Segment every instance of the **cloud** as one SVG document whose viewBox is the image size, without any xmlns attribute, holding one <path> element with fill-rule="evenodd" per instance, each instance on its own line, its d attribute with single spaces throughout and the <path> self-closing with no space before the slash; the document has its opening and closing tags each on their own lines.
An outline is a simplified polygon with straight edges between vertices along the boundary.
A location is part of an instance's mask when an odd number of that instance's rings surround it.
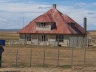
<svg viewBox="0 0 96 72">
<path fill-rule="evenodd" d="M 41 0 L 0 0 L 0 7 L 1 5 L 0 10 L 0 28 L 4 28 L 2 27 L 9 28 L 22 28 L 23 26 L 23 16 L 24 18 L 24 26 L 28 24 L 31 21 L 40 15 L 44 13 L 49 10 L 52 6 L 52 4 L 45 2 L 47 1 Z M 95 21 L 96 15 L 96 10 L 94 9 L 95 7 L 95 2 L 94 4 L 92 3 L 86 3 L 80 2 L 82 3 L 77 3 L 73 1 L 69 0 L 68 2 L 67 0 L 65 1 L 61 0 L 63 1 L 56 1 L 57 3 L 56 2 L 57 6 L 57 9 L 63 13 L 64 14 L 66 14 L 76 21 L 78 23 L 82 25 L 83 23 L 83 18 L 86 17 L 88 18 L 88 24 L 93 24 L 95 25 L 96 23 L 96 19 Z M 61 2 L 63 3 L 60 3 Z M 9 26 L 6 26 L 7 25 Z"/>
<path fill-rule="evenodd" d="M 89 5 L 86 3 L 78 3 L 74 5 L 75 10 L 76 9 L 80 8 L 84 8 Z"/>
<path fill-rule="evenodd" d="M 87 14 L 90 15 L 94 15 L 96 13 L 92 12 L 88 12 Z"/>
<path fill-rule="evenodd" d="M 0 3 L 5 3 L 5 1 L 4 0 L 0 0 Z"/>
<path fill-rule="evenodd" d="M 96 30 L 96 25 L 92 24 L 88 24 L 87 27 L 88 30 Z"/>
<path fill-rule="evenodd" d="M 7 12 L 7 10 L 0 10 L 0 14 L 2 12 Z"/>
<path fill-rule="evenodd" d="M 96 18 L 95 16 L 91 18 Z"/>
<path fill-rule="evenodd" d="M 93 5 L 96 6 L 96 2 L 94 2 Z"/>
<path fill-rule="evenodd" d="M 8 20 L 0 18 L 0 21 L 5 21 L 6 22 Z"/>
<path fill-rule="evenodd" d="M 16 2 L 16 3 L 14 2 L 14 3 L 10 2 L 10 0 L 8 0 L 9 2 L 7 3 L 7 2 L 2 3 L 0 2 L 0 5 L 1 6 L 0 9 L 1 11 L 7 11 L 7 12 L 43 12 L 39 10 L 38 8 L 41 7 L 43 8 L 45 7 L 45 8 L 49 8 L 49 5 L 45 3 L 44 4 L 42 4 L 38 2 L 31 1 L 31 3 L 30 2 L 26 2 L 26 3 L 25 2 Z M 9 2 L 10 2 L 10 3 Z"/>
<path fill-rule="evenodd" d="M 52 7 L 38 7 L 38 9 L 50 9 Z"/>
</svg>

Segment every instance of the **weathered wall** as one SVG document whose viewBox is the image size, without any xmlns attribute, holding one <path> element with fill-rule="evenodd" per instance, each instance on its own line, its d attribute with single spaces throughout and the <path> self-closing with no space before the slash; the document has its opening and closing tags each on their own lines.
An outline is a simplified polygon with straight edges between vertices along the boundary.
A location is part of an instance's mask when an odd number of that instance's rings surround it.
<svg viewBox="0 0 96 72">
<path fill-rule="evenodd" d="M 84 46 L 84 40 L 85 38 L 81 35 L 71 35 L 69 38 L 69 46 L 72 47 L 78 47 L 79 48 Z"/>
<path fill-rule="evenodd" d="M 38 45 L 37 35 L 33 34 L 31 37 L 31 44 L 34 45 Z"/>
<path fill-rule="evenodd" d="M 85 39 L 83 35 L 64 35 L 63 39 L 64 37 L 63 42 L 57 42 L 56 39 L 56 35 L 46 35 L 46 41 L 42 41 L 42 34 L 40 35 L 36 34 L 32 34 L 31 37 L 31 41 L 28 41 L 25 39 L 27 42 L 26 41 L 27 44 L 38 45 L 50 45 L 57 46 L 59 43 L 61 46 L 65 46 L 76 47 L 83 47 L 85 45 L 84 40 L 85 42 L 84 38 Z M 21 37 L 19 38 L 23 39 L 24 37 L 24 35 L 20 35 Z"/>
</svg>

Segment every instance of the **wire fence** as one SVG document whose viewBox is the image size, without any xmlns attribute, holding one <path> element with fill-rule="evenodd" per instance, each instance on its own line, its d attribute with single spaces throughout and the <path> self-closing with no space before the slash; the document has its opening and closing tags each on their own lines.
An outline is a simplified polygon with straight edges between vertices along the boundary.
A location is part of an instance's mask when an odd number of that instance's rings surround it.
<svg viewBox="0 0 96 72">
<path fill-rule="evenodd" d="M 24 48 L 20 47 L 22 48 L 9 48 L 11 49 L 7 48 L 9 49 L 6 48 L 4 54 L 3 52 L 2 63 L 2 67 L 27 67 L 38 66 L 42 67 L 40 66 L 45 67 L 53 67 L 62 66 L 60 67 L 65 66 L 94 66 L 92 67 L 96 66 L 96 48 L 86 48 L 86 56 L 85 53 L 84 48 L 72 48 L 56 47 L 58 48 L 54 47 L 48 48 L 49 47 L 33 48 Z"/>
</svg>

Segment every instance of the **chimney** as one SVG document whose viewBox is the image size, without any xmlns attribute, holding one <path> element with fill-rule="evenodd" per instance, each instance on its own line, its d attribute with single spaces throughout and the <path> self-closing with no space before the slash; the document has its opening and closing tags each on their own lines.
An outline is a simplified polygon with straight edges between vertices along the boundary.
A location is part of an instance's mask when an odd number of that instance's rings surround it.
<svg viewBox="0 0 96 72">
<path fill-rule="evenodd" d="M 56 9 L 56 4 L 53 4 L 53 8 Z"/>
<path fill-rule="evenodd" d="M 87 18 L 84 18 L 84 29 L 86 35 L 87 27 Z"/>
</svg>

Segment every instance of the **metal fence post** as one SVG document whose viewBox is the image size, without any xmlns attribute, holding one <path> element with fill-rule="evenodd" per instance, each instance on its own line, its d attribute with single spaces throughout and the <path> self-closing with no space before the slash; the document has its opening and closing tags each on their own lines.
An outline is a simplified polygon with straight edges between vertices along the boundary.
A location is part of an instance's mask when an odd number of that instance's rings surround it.
<svg viewBox="0 0 96 72">
<path fill-rule="evenodd" d="M 18 48 L 16 51 L 16 68 L 18 65 Z"/>
</svg>

